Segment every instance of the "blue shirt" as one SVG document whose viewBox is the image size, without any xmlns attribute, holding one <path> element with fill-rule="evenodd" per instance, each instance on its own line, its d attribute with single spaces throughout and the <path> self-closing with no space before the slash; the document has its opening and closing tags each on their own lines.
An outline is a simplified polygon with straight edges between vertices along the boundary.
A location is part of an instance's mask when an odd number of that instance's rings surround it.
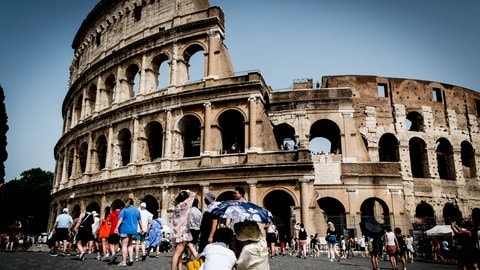
<svg viewBox="0 0 480 270">
<path fill-rule="evenodd" d="M 119 233 L 122 234 L 136 234 L 137 232 L 137 228 L 139 220 L 141 220 L 141 216 L 140 212 L 137 208 L 133 206 L 129 206 L 122 209 L 119 215 L 119 219 L 123 219 L 119 227 Z M 141 228 L 145 230 L 147 228 Z"/>
</svg>

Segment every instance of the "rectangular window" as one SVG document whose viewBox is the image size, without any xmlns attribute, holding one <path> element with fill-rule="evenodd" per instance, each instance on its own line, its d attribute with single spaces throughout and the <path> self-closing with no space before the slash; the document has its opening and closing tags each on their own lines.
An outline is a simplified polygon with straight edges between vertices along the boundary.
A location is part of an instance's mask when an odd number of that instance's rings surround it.
<svg viewBox="0 0 480 270">
<path fill-rule="evenodd" d="M 478 99 L 476 99 L 475 102 L 476 107 L 477 117 L 480 117 L 480 100 Z"/>
<path fill-rule="evenodd" d="M 95 38 L 96 46 L 100 46 L 101 44 L 101 34 L 99 33 L 97 33 Z"/>
<path fill-rule="evenodd" d="M 442 93 L 441 89 L 437 88 L 433 88 L 432 91 L 433 97 L 433 101 L 436 102 L 442 102 L 443 98 L 442 100 Z"/>
<path fill-rule="evenodd" d="M 387 84 L 380 83 L 377 85 L 377 89 L 378 97 L 388 97 L 388 89 Z"/>
</svg>

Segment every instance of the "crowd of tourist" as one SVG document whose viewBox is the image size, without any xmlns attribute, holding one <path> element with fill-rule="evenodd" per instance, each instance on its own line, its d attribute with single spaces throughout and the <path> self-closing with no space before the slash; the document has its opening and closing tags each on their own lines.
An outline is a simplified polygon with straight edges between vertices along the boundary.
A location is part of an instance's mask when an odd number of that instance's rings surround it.
<svg viewBox="0 0 480 270">
<path fill-rule="evenodd" d="M 309 235 L 302 223 L 294 224 L 295 236 L 280 235 L 276 225 L 268 222 L 261 227 L 259 222 L 223 219 L 211 213 L 216 206 L 215 195 L 209 192 L 202 195 L 207 209 L 202 213 L 198 208 L 198 196 L 194 193 L 187 190 L 179 193 L 175 199 L 175 207 L 171 214 L 171 224 L 159 218 L 157 213 L 150 213 L 143 201 L 138 208 L 130 197 L 121 209 L 111 209 L 107 207 L 102 218 L 94 211 L 84 211 L 74 220 L 70 215 L 67 207 L 56 218 L 50 233 L 36 236 L 24 236 L 21 222 L 14 222 L 8 232 L 0 235 L 0 248 L 7 252 L 13 252 L 21 248 L 27 250 L 30 246 L 48 244 L 50 248 L 50 256 L 77 256 L 80 261 L 85 260 L 87 254 L 94 254 L 97 260 L 120 266 L 128 266 L 151 257 L 159 257 L 160 252 L 172 252 L 172 258 L 170 263 L 172 270 L 182 269 L 182 264 L 200 259 L 203 263 L 202 270 L 215 269 L 269 269 L 268 260 L 280 256 L 303 258 L 326 256 L 332 263 L 357 256 L 370 259 L 373 269 L 378 269 L 379 260 L 385 260 L 390 262 L 392 269 L 407 269 L 407 264 L 414 264 L 414 256 L 428 257 L 436 261 L 454 258 L 463 270 L 478 269 L 479 249 L 480 210 L 472 212 L 472 221 L 452 220 L 451 225 L 454 237 L 435 237 L 414 240 L 413 236 L 402 234 L 401 228 L 384 227 L 385 231 L 371 235 L 355 238 L 351 235 L 344 235 L 337 230 L 333 222 L 327 221 L 327 230 L 322 234 L 317 233 Z M 236 187 L 234 195 L 235 200 L 244 201 L 245 191 L 240 187 Z"/>
</svg>

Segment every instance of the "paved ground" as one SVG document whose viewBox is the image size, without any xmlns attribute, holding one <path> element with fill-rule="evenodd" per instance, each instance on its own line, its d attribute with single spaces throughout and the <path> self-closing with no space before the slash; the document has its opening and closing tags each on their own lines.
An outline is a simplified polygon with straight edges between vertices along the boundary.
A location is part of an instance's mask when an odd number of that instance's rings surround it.
<svg viewBox="0 0 480 270">
<path fill-rule="evenodd" d="M 0 269 L 30 270 L 31 269 L 39 270 L 44 269 L 79 269 L 83 270 L 104 269 L 118 269 L 123 268 L 116 265 L 111 265 L 107 262 L 101 261 L 97 261 L 94 254 L 88 254 L 85 261 L 79 261 L 77 256 L 65 257 L 50 257 L 49 253 L 41 252 L 20 252 L 10 253 L 0 252 Z M 355 257 L 356 258 L 343 259 L 339 262 L 329 262 L 326 256 L 315 258 L 302 259 L 288 256 L 274 258 L 269 260 L 271 270 L 291 270 L 321 269 L 338 270 L 342 269 L 361 270 L 366 270 L 371 269 L 369 258 Z M 160 258 L 151 257 L 143 262 L 136 262 L 130 267 L 125 267 L 126 269 L 169 270 L 172 253 L 162 253 Z M 437 264 L 429 262 L 416 261 L 412 264 L 407 265 L 407 270 L 425 270 L 429 269 L 442 270 L 448 270 L 459 269 L 454 265 Z M 391 269 L 389 262 L 385 261 L 380 262 L 381 269 Z M 398 268 L 401 269 L 400 263 Z"/>
</svg>

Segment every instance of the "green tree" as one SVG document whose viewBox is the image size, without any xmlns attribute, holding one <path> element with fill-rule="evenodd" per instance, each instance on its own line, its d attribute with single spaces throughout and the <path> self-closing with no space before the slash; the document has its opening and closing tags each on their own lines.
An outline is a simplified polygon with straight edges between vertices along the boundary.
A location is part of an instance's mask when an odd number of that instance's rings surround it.
<svg viewBox="0 0 480 270">
<path fill-rule="evenodd" d="M 25 230 L 31 233 L 38 233 L 46 231 L 48 223 L 49 208 L 50 200 L 50 191 L 52 186 L 53 176 L 53 172 L 44 171 L 39 168 L 34 168 L 21 173 L 21 178 L 17 180 L 12 180 L 4 184 L 0 189 L 0 211 L 3 217 L 0 219 L 1 231 L 5 231 L 7 227 L 17 219 L 21 221 Z"/>
<path fill-rule="evenodd" d="M 5 97 L 3 89 L 1 85 L 0 86 L 0 183 L 4 183 L 5 179 L 4 180 L 5 174 L 5 167 L 4 163 L 7 159 L 8 158 L 8 154 L 6 149 L 7 143 L 7 137 L 6 135 L 9 128 L 7 124 L 7 119 L 8 119 L 6 111 L 5 102 L 4 104 L 5 98 Z"/>
</svg>

